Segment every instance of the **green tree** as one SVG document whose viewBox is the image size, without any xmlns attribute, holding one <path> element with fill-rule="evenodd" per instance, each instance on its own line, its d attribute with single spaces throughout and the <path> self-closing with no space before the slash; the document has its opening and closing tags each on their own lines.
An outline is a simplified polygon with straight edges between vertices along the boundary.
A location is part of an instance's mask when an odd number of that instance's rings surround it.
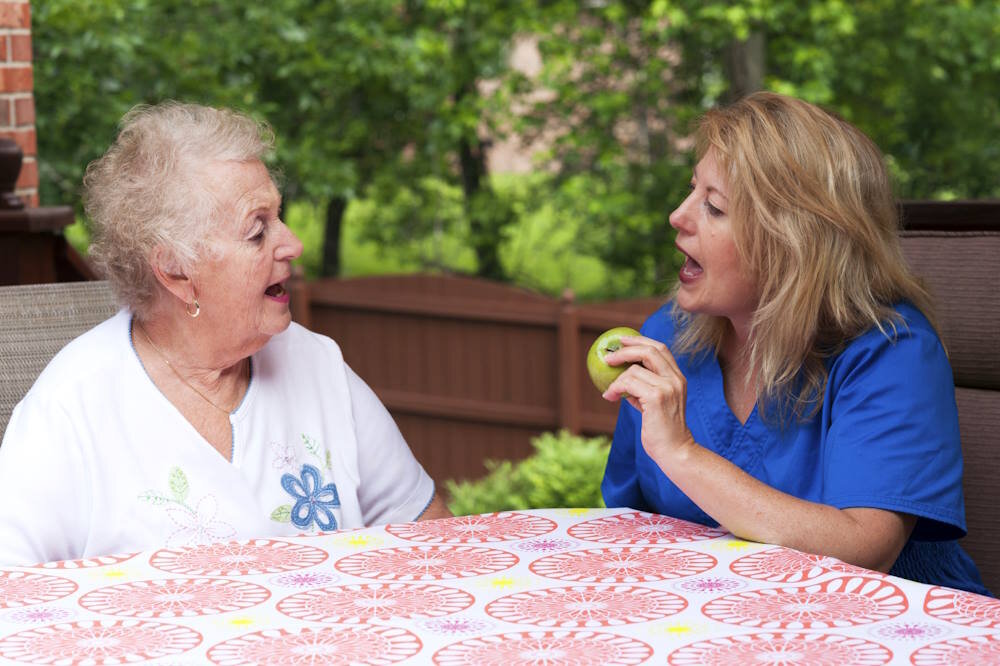
<svg viewBox="0 0 1000 666">
<path fill-rule="evenodd" d="M 1000 151 L 994 139 L 1000 131 L 1000 60 L 993 45 L 1000 39 L 1000 4 L 983 0 L 942 3 L 925 0 L 868 0 L 854 4 L 840 0 L 608 0 L 598 3 L 538 2 L 533 9 L 545 68 L 537 82 L 511 81 L 511 90 L 534 102 L 518 128 L 526 138 L 554 137 L 546 164 L 554 175 L 544 195 L 581 222 L 580 251 L 599 255 L 619 277 L 618 293 L 660 292 L 675 271 L 677 258 L 666 216 L 683 197 L 691 165 L 690 122 L 706 108 L 738 97 L 760 86 L 805 98 L 837 111 L 866 131 L 886 153 L 902 198 L 995 197 L 1000 193 Z"/>
</svg>

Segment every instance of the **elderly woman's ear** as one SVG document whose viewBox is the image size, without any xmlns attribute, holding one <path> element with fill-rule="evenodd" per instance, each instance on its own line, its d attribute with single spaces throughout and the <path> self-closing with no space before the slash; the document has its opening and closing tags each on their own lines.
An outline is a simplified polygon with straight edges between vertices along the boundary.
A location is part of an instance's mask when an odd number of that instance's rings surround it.
<svg viewBox="0 0 1000 666">
<path fill-rule="evenodd" d="M 196 297 L 194 285 L 190 277 L 170 251 L 162 246 L 158 246 L 152 252 L 150 258 L 150 265 L 153 273 L 160 286 L 184 303 L 191 303 Z"/>
</svg>

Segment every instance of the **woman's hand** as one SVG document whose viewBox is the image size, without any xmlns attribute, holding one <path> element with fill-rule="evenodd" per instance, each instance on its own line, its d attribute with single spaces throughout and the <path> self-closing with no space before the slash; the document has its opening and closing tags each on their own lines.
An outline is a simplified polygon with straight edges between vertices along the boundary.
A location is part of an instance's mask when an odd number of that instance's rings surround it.
<svg viewBox="0 0 1000 666">
<path fill-rule="evenodd" d="M 643 336 L 622 336 L 622 349 L 605 356 L 605 360 L 612 366 L 630 362 L 634 364 L 615 380 L 603 395 L 605 399 L 613 401 L 623 397 L 642 414 L 640 435 L 643 447 L 647 454 L 662 467 L 667 457 L 683 457 L 691 448 L 697 446 L 686 424 L 685 413 L 687 381 L 665 343 Z"/>
</svg>

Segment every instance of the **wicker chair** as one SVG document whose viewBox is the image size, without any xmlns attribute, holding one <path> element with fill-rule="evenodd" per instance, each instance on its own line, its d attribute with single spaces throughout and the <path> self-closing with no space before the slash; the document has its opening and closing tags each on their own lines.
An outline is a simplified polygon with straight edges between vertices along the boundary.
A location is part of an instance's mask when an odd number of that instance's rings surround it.
<svg viewBox="0 0 1000 666">
<path fill-rule="evenodd" d="M 5 430 L 13 408 L 29 390 L 37 377 L 51 359 L 66 343 L 114 314 L 119 308 L 107 283 L 103 281 L 59 283 L 0 287 L 0 407 L 0 438 Z"/>
<path fill-rule="evenodd" d="M 988 588 L 1000 596 L 1000 202 L 915 202 L 904 205 L 903 250 L 912 268 L 922 279 L 934 297 L 941 336 L 948 351 L 955 381 L 964 463 L 964 486 L 968 535 L 961 543 L 978 565 Z"/>
</svg>

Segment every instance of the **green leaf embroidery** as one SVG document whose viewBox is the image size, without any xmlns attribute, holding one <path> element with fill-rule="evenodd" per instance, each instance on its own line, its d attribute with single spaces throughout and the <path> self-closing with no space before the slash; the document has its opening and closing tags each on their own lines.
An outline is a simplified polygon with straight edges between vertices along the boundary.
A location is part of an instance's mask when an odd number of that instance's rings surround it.
<svg viewBox="0 0 1000 666">
<path fill-rule="evenodd" d="M 316 441 L 312 438 L 305 434 L 302 434 L 302 439 L 306 450 L 314 456 L 321 459 L 319 446 Z"/>
<path fill-rule="evenodd" d="M 159 506 L 174 501 L 152 490 L 146 490 L 138 496 L 140 500 L 148 502 L 155 506 Z"/>
<path fill-rule="evenodd" d="M 170 470 L 169 479 L 169 486 L 176 501 L 183 504 L 189 492 L 189 485 L 185 474 L 179 467 L 175 467 Z"/>
<path fill-rule="evenodd" d="M 270 516 L 271 520 L 278 522 L 285 523 L 291 522 L 291 505 L 281 505 L 272 511 Z"/>
<path fill-rule="evenodd" d="M 328 449 L 326 452 L 326 469 L 332 472 L 333 468 L 332 463 L 332 454 Z"/>
</svg>

